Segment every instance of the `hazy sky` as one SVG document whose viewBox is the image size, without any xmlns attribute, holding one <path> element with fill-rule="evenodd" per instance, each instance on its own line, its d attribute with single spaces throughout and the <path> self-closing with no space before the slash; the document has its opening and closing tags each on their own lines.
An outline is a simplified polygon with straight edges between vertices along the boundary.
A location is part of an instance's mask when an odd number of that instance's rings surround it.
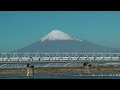
<svg viewBox="0 0 120 90">
<path fill-rule="evenodd" d="M 120 48 L 120 11 L 0 11 L 0 52 L 5 52 L 21 48 L 23 47 L 39 40 L 45 35 L 51 31 L 55 29 L 61 30 L 62 31 L 73 36 L 74 37 L 84 40 L 87 40 L 98 44 L 107 46 Z"/>
</svg>

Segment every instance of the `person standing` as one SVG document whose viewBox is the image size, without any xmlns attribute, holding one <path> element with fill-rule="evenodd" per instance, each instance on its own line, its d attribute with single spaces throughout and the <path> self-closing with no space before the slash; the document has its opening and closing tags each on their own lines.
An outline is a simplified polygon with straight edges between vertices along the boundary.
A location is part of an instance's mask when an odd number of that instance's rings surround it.
<svg viewBox="0 0 120 90">
<path fill-rule="evenodd" d="M 34 76 L 34 65 L 32 65 L 28 63 L 27 66 L 27 76 Z"/>
</svg>

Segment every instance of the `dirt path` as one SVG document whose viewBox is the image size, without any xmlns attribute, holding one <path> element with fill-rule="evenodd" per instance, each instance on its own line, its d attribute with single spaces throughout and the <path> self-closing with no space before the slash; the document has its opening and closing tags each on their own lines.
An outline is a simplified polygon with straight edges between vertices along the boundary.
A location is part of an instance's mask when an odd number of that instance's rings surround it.
<svg viewBox="0 0 120 90">
<path fill-rule="evenodd" d="M 82 66 L 80 67 L 48 67 L 34 68 L 34 73 L 48 73 L 52 72 L 56 73 L 61 72 L 85 72 L 85 68 Z M 106 66 L 98 66 L 100 67 L 91 66 L 90 68 L 91 72 L 120 72 L 120 67 Z M 25 68 L 23 69 L 0 69 L 0 74 L 26 74 L 27 73 L 27 69 Z"/>
</svg>

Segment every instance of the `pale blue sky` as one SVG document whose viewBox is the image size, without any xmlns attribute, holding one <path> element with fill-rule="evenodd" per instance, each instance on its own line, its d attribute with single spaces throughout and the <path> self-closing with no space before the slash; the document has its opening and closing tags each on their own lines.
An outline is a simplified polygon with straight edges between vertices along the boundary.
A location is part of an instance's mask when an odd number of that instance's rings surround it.
<svg viewBox="0 0 120 90">
<path fill-rule="evenodd" d="M 0 11 L 0 52 L 7 52 L 13 50 L 18 49 L 30 44 L 39 40 L 45 35 L 49 32 L 55 29 L 61 30 L 62 31 L 73 36 L 74 37 L 84 40 L 87 40 L 98 44 L 107 46 L 120 48 L 120 11 Z"/>
</svg>

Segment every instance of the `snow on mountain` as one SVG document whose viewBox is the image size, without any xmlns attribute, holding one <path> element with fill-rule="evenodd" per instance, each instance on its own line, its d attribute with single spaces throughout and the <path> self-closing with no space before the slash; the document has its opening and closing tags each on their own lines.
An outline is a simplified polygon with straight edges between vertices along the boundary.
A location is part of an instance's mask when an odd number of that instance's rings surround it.
<svg viewBox="0 0 120 90">
<path fill-rule="evenodd" d="M 41 41 L 52 40 L 79 40 L 77 39 L 76 39 L 65 33 L 61 31 L 57 30 L 54 30 L 52 31 L 42 38 L 41 37 Z"/>
</svg>

